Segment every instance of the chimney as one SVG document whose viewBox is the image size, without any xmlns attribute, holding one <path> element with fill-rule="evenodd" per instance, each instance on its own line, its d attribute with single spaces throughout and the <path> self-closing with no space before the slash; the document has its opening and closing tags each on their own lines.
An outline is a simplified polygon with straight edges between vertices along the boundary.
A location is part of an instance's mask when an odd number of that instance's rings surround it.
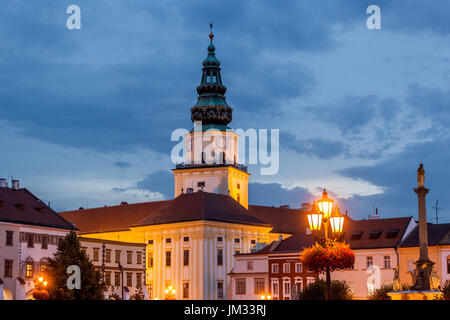
<svg viewBox="0 0 450 320">
<path fill-rule="evenodd" d="M 376 210 L 375 215 L 370 215 L 369 213 L 368 219 L 377 219 L 381 216 L 378 215 L 378 208 L 376 208 Z"/>
<path fill-rule="evenodd" d="M 312 207 L 313 206 L 309 203 L 302 203 L 301 208 L 302 210 L 307 211 L 311 211 Z"/>
<path fill-rule="evenodd" d="M 7 186 L 7 179 L 3 178 L 0 178 L 0 188 L 6 188 Z"/>
<path fill-rule="evenodd" d="M 19 180 L 17 180 L 13 179 L 12 182 L 12 188 L 16 190 L 20 189 L 19 188 Z"/>
</svg>

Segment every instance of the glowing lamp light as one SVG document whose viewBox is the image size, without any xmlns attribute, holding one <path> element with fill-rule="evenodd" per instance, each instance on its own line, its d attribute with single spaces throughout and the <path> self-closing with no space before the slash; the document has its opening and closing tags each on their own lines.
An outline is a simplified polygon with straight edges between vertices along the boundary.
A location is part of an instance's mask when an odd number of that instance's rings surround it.
<svg viewBox="0 0 450 320">
<path fill-rule="evenodd" d="M 261 300 L 264 300 L 266 297 L 263 295 L 261 295 Z"/>
<path fill-rule="evenodd" d="M 336 208 L 336 209 L 333 214 L 330 218 L 330 222 L 331 228 L 333 233 L 339 234 L 342 232 L 344 221 L 344 216 L 343 216 L 339 213 L 339 209 Z"/>
<path fill-rule="evenodd" d="M 44 278 L 43 277 L 39 277 L 38 280 L 39 282 L 43 282 Z"/>
<path fill-rule="evenodd" d="M 314 211 L 312 213 L 307 215 L 309 224 L 309 227 L 311 231 L 318 231 L 321 229 L 322 219 L 322 214 Z"/>
<path fill-rule="evenodd" d="M 272 297 L 269 295 L 267 297 L 268 300 L 271 300 Z"/>
<path fill-rule="evenodd" d="M 47 286 L 48 282 L 46 281 L 44 281 L 43 284 L 45 286 Z"/>
<path fill-rule="evenodd" d="M 328 197 L 326 190 L 325 188 L 322 195 L 322 198 L 318 201 L 317 205 L 320 213 L 322 213 L 324 218 L 328 219 L 331 216 L 334 204 L 334 201 Z"/>
</svg>

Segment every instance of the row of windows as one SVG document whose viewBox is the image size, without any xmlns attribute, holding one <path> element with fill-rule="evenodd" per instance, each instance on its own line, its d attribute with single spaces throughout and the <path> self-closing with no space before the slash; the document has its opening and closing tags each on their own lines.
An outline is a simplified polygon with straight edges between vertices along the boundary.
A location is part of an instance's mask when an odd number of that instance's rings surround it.
<svg viewBox="0 0 450 320">
<path fill-rule="evenodd" d="M 93 248 L 93 256 L 92 261 L 96 262 L 100 261 L 100 248 Z M 110 249 L 106 249 L 104 253 L 105 254 L 104 258 L 106 263 L 107 262 L 112 262 L 112 250 Z M 141 251 L 137 251 L 135 257 L 136 255 L 136 258 L 135 263 L 139 265 L 144 263 L 143 262 L 143 252 Z M 127 251 L 126 254 L 126 263 L 129 264 L 133 264 L 133 258 L 134 252 L 132 251 Z M 114 250 L 114 262 L 117 263 L 121 263 L 121 250 Z M 86 250 L 86 247 L 82 249 Z"/>
<path fill-rule="evenodd" d="M 121 279 L 121 272 L 114 272 L 114 283 L 112 283 L 112 272 L 105 272 L 104 275 L 104 282 L 106 286 L 112 286 L 110 285 L 118 286 L 122 286 Z M 132 287 L 133 285 L 133 273 L 131 272 L 127 272 L 126 274 L 125 272 L 126 279 L 126 283 L 123 284 L 127 286 L 128 287 Z M 136 287 L 138 287 L 142 286 L 142 273 L 135 273 L 135 283 Z"/>
<path fill-rule="evenodd" d="M 183 250 L 183 265 L 185 266 L 189 266 L 190 256 L 190 250 Z M 165 266 L 167 267 L 171 267 L 172 257 L 172 252 L 170 251 L 166 251 L 165 254 Z M 222 266 L 223 264 L 223 249 L 217 249 L 217 259 L 216 261 L 218 266 Z M 148 266 L 149 268 L 153 268 L 154 263 L 154 259 L 153 252 L 149 252 L 148 257 Z M 240 252 L 235 250 L 234 254 L 239 254 Z"/>
<path fill-rule="evenodd" d="M 291 273 L 291 263 L 284 263 L 282 264 L 283 268 L 283 273 Z M 295 263 L 295 273 L 302 273 L 303 271 L 303 264 L 301 263 Z M 271 266 L 271 272 L 274 273 L 279 273 L 279 263 L 272 263 Z M 313 271 L 308 269 L 307 271 L 309 272 L 313 272 Z"/>
<path fill-rule="evenodd" d="M 257 295 L 267 294 L 265 284 L 265 278 L 254 278 L 254 294 Z M 247 279 L 245 278 L 235 279 L 235 295 L 246 295 L 246 289 Z M 283 296 L 291 296 L 291 279 L 283 279 Z M 271 279 L 271 291 L 273 295 L 279 295 L 279 279 Z M 294 285 L 296 290 L 303 290 L 303 278 L 294 278 Z M 307 285 L 308 285 L 316 280 L 314 277 L 307 277 Z"/>
<path fill-rule="evenodd" d="M 34 248 L 37 243 L 41 243 L 41 249 L 47 249 L 49 244 L 57 245 L 63 238 L 58 236 L 46 235 L 40 234 L 26 233 L 20 232 L 20 242 L 26 242 L 28 248 Z M 7 230 L 5 236 L 6 236 L 5 243 L 6 246 L 14 246 L 14 231 Z"/>
<path fill-rule="evenodd" d="M 292 280 L 290 279 L 283 279 L 283 297 L 288 298 L 290 298 L 293 292 L 291 292 L 291 288 L 293 289 L 294 293 L 297 293 L 303 290 L 304 286 L 303 285 L 303 279 L 298 277 L 294 279 L 294 283 L 292 287 Z M 279 279 L 271 279 L 271 291 L 272 295 L 277 296 L 280 294 L 279 289 Z M 306 285 L 305 287 L 317 280 L 313 277 L 307 277 L 306 280 Z"/>
<path fill-rule="evenodd" d="M 33 278 L 34 274 L 37 268 L 41 272 L 45 271 L 46 267 L 47 267 L 46 263 L 40 262 L 42 263 L 36 263 L 32 261 L 26 261 L 25 264 L 25 274 L 26 278 Z M 3 275 L 7 278 L 11 278 L 12 277 L 13 265 L 13 260 L 9 260 L 8 259 L 4 260 L 4 271 Z"/>
<path fill-rule="evenodd" d="M 170 244 L 172 243 L 172 239 L 170 238 L 166 238 L 165 241 L 166 244 Z M 218 238 L 217 236 L 217 242 L 219 242 L 219 243 L 223 242 L 223 237 L 219 236 Z M 240 242 L 240 238 L 234 238 L 234 242 L 235 244 L 239 244 Z M 183 241 L 185 242 L 189 242 L 190 240 L 190 238 L 188 237 L 183 237 Z M 153 239 L 150 240 L 148 240 L 148 244 L 151 245 L 155 244 Z M 252 245 L 256 244 L 256 240 L 255 239 L 251 239 L 250 242 Z"/>
<path fill-rule="evenodd" d="M 391 257 L 387 255 L 383 256 L 383 266 L 386 270 L 387 269 L 391 268 Z M 372 266 L 374 261 L 373 256 L 367 256 L 366 259 L 366 267 L 367 269 L 371 267 Z"/>
</svg>

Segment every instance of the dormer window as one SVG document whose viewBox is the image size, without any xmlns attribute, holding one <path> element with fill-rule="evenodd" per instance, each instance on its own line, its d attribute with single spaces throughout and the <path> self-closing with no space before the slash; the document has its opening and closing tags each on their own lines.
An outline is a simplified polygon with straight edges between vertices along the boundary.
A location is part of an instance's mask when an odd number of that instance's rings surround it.
<svg viewBox="0 0 450 320">
<path fill-rule="evenodd" d="M 387 231 L 387 233 L 386 238 L 390 239 L 391 238 L 396 238 L 398 236 L 399 230 L 400 229 L 391 229 Z"/>
<path fill-rule="evenodd" d="M 203 182 L 198 182 L 197 185 L 198 188 L 204 188 L 205 186 L 205 182 L 201 181 Z"/>
<path fill-rule="evenodd" d="M 363 233 L 364 232 L 358 231 L 357 232 L 353 232 L 351 238 L 351 240 L 360 240 Z"/>
<path fill-rule="evenodd" d="M 382 231 L 381 230 L 378 230 L 370 232 L 369 239 L 379 239 L 381 235 Z"/>
</svg>

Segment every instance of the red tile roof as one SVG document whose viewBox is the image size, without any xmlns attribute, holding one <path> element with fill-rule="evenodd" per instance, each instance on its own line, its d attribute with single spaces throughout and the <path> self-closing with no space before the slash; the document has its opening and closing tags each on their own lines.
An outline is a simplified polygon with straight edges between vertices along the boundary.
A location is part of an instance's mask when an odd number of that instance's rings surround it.
<svg viewBox="0 0 450 320">
<path fill-rule="evenodd" d="M 73 226 L 25 188 L 17 189 L 2 187 L 0 190 L 0 221 L 14 223 L 49 227 L 65 229 L 73 229 Z"/>
<path fill-rule="evenodd" d="M 122 204 L 118 206 L 104 207 L 89 209 L 85 209 L 73 211 L 60 212 L 60 215 L 70 222 L 75 224 L 81 234 L 107 232 L 128 230 L 130 226 L 136 224 L 173 200 L 168 200 L 166 201 L 159 201 L 130 204 Z"/>
<path fill-rule="evenodd" d="M 248 214 L 257 218 L 273 226 L 273 232 L 282 233 L 294 233 L 306 230 L 307 217 L 306 216 L 307 211 L 300 209 L 294 209 L 274 207 L 263 206 L 253 205 L 249 205 Z"/>
<path fill-rule="evenodd" d="M 230 196 L 199 191 L 192 194 L 183 194 L 159 209 L 137 224 L 138 226 L 170 223 L 179 222 L 201 220 L 206 220 L 265 226 L 271 226 L 260 219 L 247 214 L 248 211 Z"/>
</svg>

